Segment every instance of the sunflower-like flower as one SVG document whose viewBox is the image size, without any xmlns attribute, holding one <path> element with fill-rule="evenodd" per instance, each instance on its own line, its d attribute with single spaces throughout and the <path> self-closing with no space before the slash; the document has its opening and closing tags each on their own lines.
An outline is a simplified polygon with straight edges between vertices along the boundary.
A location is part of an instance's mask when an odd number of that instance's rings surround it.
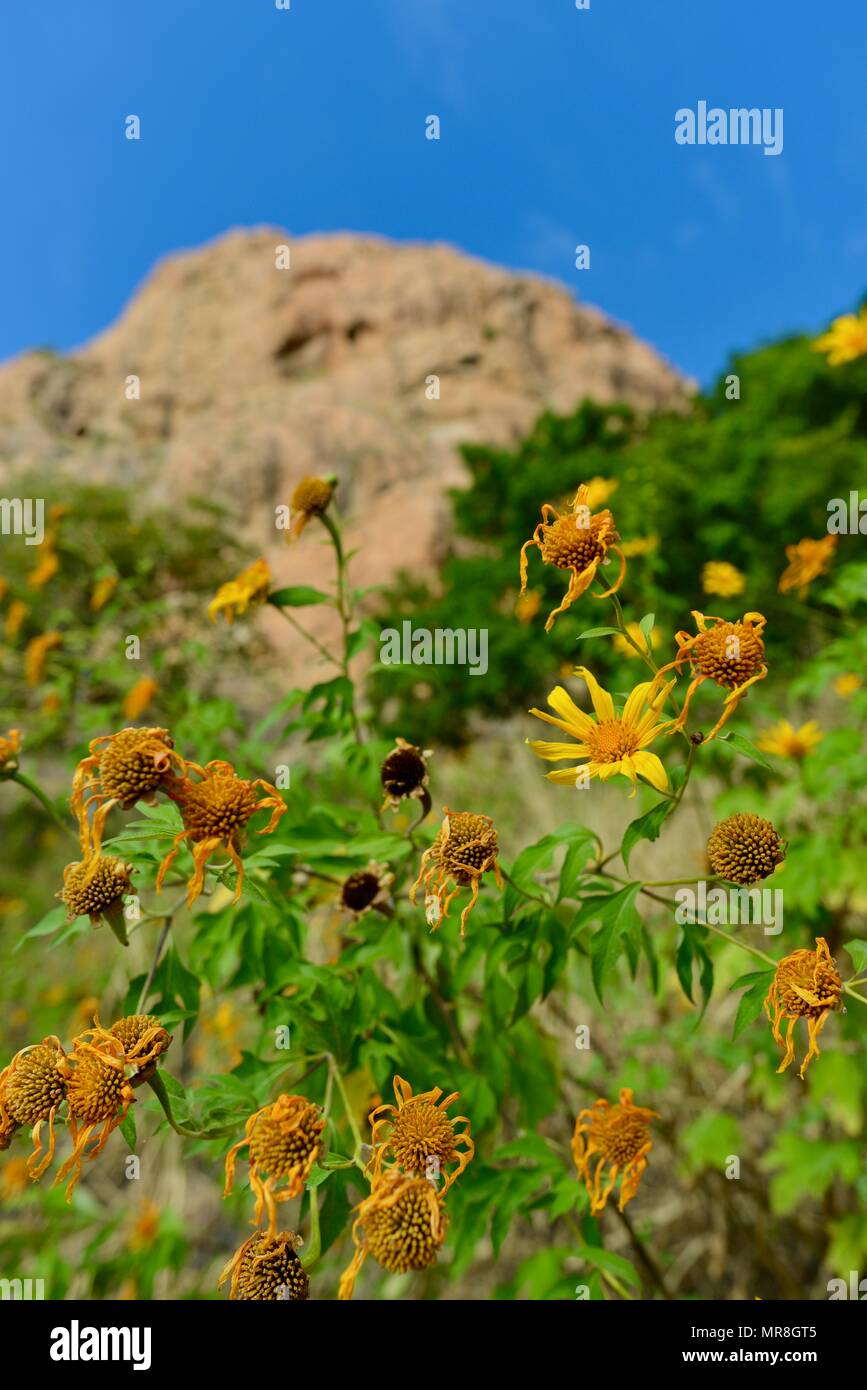
<svg viewBox="0 0 867 1390">
<path fill-rule="evenodd" d="M 352 1261 L 340 1280 L 338 1298 L 345 1301 L 352 1297 L 355 1282 L 368 1253 L 388 1272 L 400 1274 L 423 1270 L 434 1264 L 446 1234 L 447 1218 L 441 1193 L 426 1179 L 389 1170 L 372 1185 L 370 1195 L 359 1204 L 352 1230 L 355 1251 Z"/>
<path fill-rule="evenodd" d="M 697 688 L 708 679 L 730 692 L 726 697 L 721 716 L 704 742 L 712 741 L 731 716 L 751 685 L 766 677 L 765 651 L 762 633 L 767 619 L 759 612 L 747 612 L 741 621 L 731 621 L 692 610 L 698 632 L 691 634 L 681 631 L 676 634 L 678 649 L 677 657 L 658 671 L 655 681 L 659 682 L 669 670 L 681 672 L 684 662 L 689 661 L 693 675 L 680 715 L 666 728 L 669 734 L 684 728 L 692 698 Z"/>
<path fill-rule="evenodd" d="M 588 760 L 568 768 L 553 771 L 545 775 L 552 781 L 574 786 L 583 778 L 597 778 L 605 782 L 618 773 L 629 778 L 636 794 L 639 776 L 659 790 L 665 791 L 668 786 L 667 774 L 658 756 L 647 749 L 662 731 L 660 712 L 674 682 L 656 690 L 654 682 L 641 683 L 633 689 L 620 713 L 616 712 L 611 694 L 603 690 L 587 667 L 577 667 L 575 673 L 585 680 L 594 709 L 595 718 L 580 710 L 563 687 L 555 687 L 548 696 L 548 703 L 556 712 L 555 717 L 533 707 L 530 713 L 568 734 L 577 743 L 562 743 L 526 740 L 536 755 L 547 761 L 561 761 L 578 757 Z"/>
<path fill-rule="evenodd" d="M 788 720 L 783 719 L 767 730 L 757 742 L 757 747 L 762 751 L 801 761 L 818 746 L 824 736 L 817 722 L 813 720 L 808 721 L 796 729 Z"/>
<path fill-rule="evenodd" d="M 358 920 L 370 910 L 385 908 L 389 901 L 391 885 L 394 881 L 394 875 L 386 865 L 370 861 L 365 869 L 353 871 L 342 883 L 340 897 L 342 907 Z"/>
<path fill-rule="evenodd" d="M 173 1039 L 155 1015 L 136 1014 L 120 1019 L 107 1030 L 107 1036 L 118 1040 L 122 1047 L 125 1066 L 135 1068 L 137 1073 L 151 1067 L 168 1049 Z M 94 1023 L 94 1036 L 106 1036 L 106 1032 L 95 1018 Z"/>
<path fill-rule="evenodd" d="M 290 505 L 291 526 L 287 534 L 289 541 L 298 538 L 311 520 L 324 514 L 332 499 L 336 484 L 336 477 L 320 477 L 311 475 L 303 478 L 296 486 L 293 492 Z"/>
<path fill-rule="evenodd" d="M 815 938 L 816 950 L 798 949 L 779 962 L 764 1005 L 767 1018 L 771 1021 L 774 1040 L 785 1048 L 785 1054 L 777 1072 L 784 1072 L 794 1059 L 793 1032 L 798 1019 L 805 1018 L 807 1022 L 809 1047 L 800 1068 L 799 1075 L 803 1080 L 810 1061 L 820 1054 L 818 1039 L 830 1012 L 842 1009 L 842 981 L 824 938 Z M 784 1041 L 779 1029 L 783 1017 L 789 1021 Z"/>
<path fill-rule="evenodd" d="M 424 750 L 397 736 L 394 748 L 386 757 L 381 766 L 380 775 L 385 798 L 382 809 L 399 809 L 402 800 L 411 798 L 420 799 L 423 807 L 423 819 L 429 813 L 431 805 L 428 789 L 430 776 L 426 760 L 433 755 L 430 750 Z"/>
<path fill-rule="evenodd" d="M 724 880 L 742 885 L 750 885 L 771 875 L 786 856 L 787 845 L 770 821 L 751 813 L 738 813 L 718 823 L 714 828 L 707 843 L 708 859 L 713 872 Z"/>
<path fill-rule="evenodd" d="M 837 366 L 847 364 L 867 354 L 867 306 L 863 306 L 857 315 L 852 313 L 840 316 L 834 319 L 829 329 L 812 343 L 813 350 L 827 354 L 829 366 Z"/>
<path fill-rule="evenodd" d="M 123 702 L 123 713 L 125 718 L 132 720 L 138 719 L 150 705 L 153 701 L 159 689 L 157 682 L 151 676 L 142 676 L 128 691 Z"/>
<path fill-rule="evenodd" d="M 174 743 L 166 729 L 127 727 L 113 734 L 101 736 L 91 741 L 87 757 L 79 762 L 73 777 L 70 805 L 81 825 L 84 839 L 93 850 L 98 850 L 106 817 L 114 805 L 127 810 L 140 800 L 153 804 L 157 790 L 164 789 L 175 765 L 183 772 L 184 762 L 174 750 Z M 95 809 L 91 830 L 85 834 L 88 811 Z"/>
<path fill-rule="evenodd" d="M 26 1047 L 17 1053 L 9 1064 L 0 1074 L 0 1135 L 8 1136 L 6 1144 L 0 1140 L 0 1148 L 5 1148 L 18 1126 L 30 1129 L 34 1147 L 27 1166 L 32 1179 L 37 1180 L 51 1163 L 55 1150 L 54 1122 L 59 1107 L 66 1097 L 66 1081 L 63 1070 L 64 1051 L 59 1041 L 55 1036 L 48 1036 L 41 1043 Z M 48 1143 L 45 1155 L 40 1158 L 42 1152 L 41 1131 L 44 1124 L 48 1125 Z"/>
<path fill-rule="evenodd" d="M 527 589 L 528 569 L 527 551 L 532 546 L 538 547 L 544 562 L 570 572 L 570 581 L 560 606 L 551 612 L 546 620 L 545 631 L 550 631 L 557 616 L 568 609 L 575 600 L 585 593 L 596 577 L 598 568 L 607 562 L 609 551 L 619 557 L 620 569 L 614 584 L 594 597 L 603 598 L 617 591 L 625 577 L 626 561 L 617 543 L 620 539 L 610 510 L 604 509 L 594 515 L 588 502 L 589 486 L 582 483 L 575 496 L 571 511 L 561 515 L 551 504 L 542 505 L 542 518 L 531 538 L 522 546 L 520 558 L 521 594 Z"/>
<path fill-rule="evenodd" d="M 222 1271 L 218 1283 L 219 1288 L 231 1277 L 229 1300 L 285 1301 L 303 1301 L 309 1299 L 309 1284 L 308 1277 L 296 1252 L 301 1239 L 292 1232 L 282 1231 L 271 1237 L 262 1231 L 256 1231 L 242 1245 Z"/>
<path fill-rule="evenodd" d="M 724 597 L 734 597 L 744 592 L 746 585 L 746 579 L 742 572 L 728 561 L 709 561 L 704 564 L 701 575 L 703 593 Z"/>
<path fill-rule="evenodd" d="M 473 1158 L 474 1145 L 470 1135 L 470 1120 L 465 1116 L 448 1117 L 447 1110 L 459 1097 L 458 1091 L 445 1096 L 439 1087 L 414 1096 L 410 1083 L 397 1075 L 392 1079 L 397 1106 L 387 1103 L 379 1105 L 369 1115 L 373 1153 L 371 1161 L 374 1183 L 379 1180 L 385 1160 L 390 1154 L 400 1171 L 432 1180 L 445 1177 L 441 1192 L 443 1196 Z M 459 1125 L 466 1126 L 461 1131 L 455 1128 Z"/>
<path fill-rule="evenodd" d="M 9 729 L 5 736 L 0 736 L 0 780 L 12 777 L 18 770 L 21 745 L 21 737 L 18 729 Z"/>
<path fill-rule="evenodd" d="M 467 812 L 452 812 L 444 806 L 444 818 L 433 844 L 423 852 L 418 876 L 409 892 L 410 900 L 415 903 L 419 887 L 424 884 L 428 917 L 432 930 L 436 930 L 455 896 L 468 885 L 471 890 L 470 901 L 461 914 L 461 936 L 465 935 L 466 921 L 478 898 L 480 881 L 486 872 L 493 870 L 497 884 L 501 888 L 503 883 L 498 861 L 498 838 L 491 817 Z M 449 880 L 456 886 L 448 892 Z"/>
<path fill-rule="evenodd" d="M 133 1089 L 127 1077 L 123 1042 L 97 1029 L 73 1039 L 73 1052 L 64 1059 L 62 1066 L 67 1082 L 67 1101 L 73 1150 L 57 1174 L 55 1186 L 71 1174 L 65 1197 L 70 1201 L 85 1161 L 92 1162 L 103 1150 L 111 1134 L 124 1120 L 134 1099 Z M 94 1145 L 88 1148 L 91 1138 L 100 1125 L 101 1129 Z"/>
<path fill-rule="evenodd" d="M 799 600 L 804 600 L 812 582 L 829 570 L 838 542 L 838 535 L 828 534 L 817 540 L 805 538 L 797 543 L 786 547 L 787 565 L 779 580 L 778 591 L 784 594 L 796 589 Z"/>
<path fill-rule="evenodd" d="M 24 661 L 25 679 L 28 685 L 33 686 L 38 685 L 42 678 L 47 657 L 49 652 L 61 646 L 63 642 L 63 636 L 59 631 L 54 630 L 32 637 L 25 650 Z"/>
<path fill-rule="evenodd" d="M 133 865 L 115 857 L 95 852 L 85 856 L 81 861 L 68 864 L 63 872 L 63 887 L 57 895 L 67 908 L 67 920 L 71 921 L 80 916 L 89 915 L 93 927 L 98 927 L 104 917 L 118 925 L 123 920 L 124 898 L 132 891 L 131 876 L 135 871 Z"/>
<path fill-rule="evenodd" d="M 244 1138 L 231 1148 L 226 1159 L 224 1196 L 229 1195 L 234 1185 L 236 1158 L 241 1148 L 247 1146 L 250 1184 L 256 1198 L 254 1222 L 258 1225 L 266 1208 L 269 1220 L 268 1233 L 272 1238 L 276 1234 L 277 1204 L 300 1195 L 321 1152 L 324 1123 L 318 1108 L 302 1096 L 281 1094 L 277 1100 L 254 1113 L 247 1121 Z M 277 1192 L 276 1185 L 285 1178 L 286 1186 Z"/>
<path fill-rule="evenodd" d="M 236 578 L 221 585 L 208 607 L 208 615 L 211 621 L 216 621 L 218 615 L 222 612 L 230 626 L 235 616 L 244 614 L 251 605 L 257 605 L 265 602 L 272 583 L 271 573 L 268 564 L 263 558 L 259 558 L 241 572 Z"/>
<path fill-rule="evenodd" d="M 620 1175 L 619 1211 L 635 1196 L 641 1178 L 648 1165 L 648 1155 L 653 1147 L 648 1125 L 655 1118 L 659 1118 L 657 1112 L 633 1105 L 633 1090 L 624 1087 L 619 1094 L 619 1102 L 613 1106 L 604 1098 L 597 1099 L 592 1107 L 581 1111 L 577 1116 L 572 1141 L 572 1154 L 579 1174 L 584 1182 L 590 1197 L 591 1214 L 598 1215 L 603 1209 Z M 595 1159 L 597 1164 L 591 1174 L 591 1165 Z"/>
<path fill-rule="evenodd" d="M 224 760 L 214 760 L 203 767 L 187 762 L 187 776 L 173 779 L 163 790 L 179 807 L 184 824 L 159 868 L 156 885 L 159 890 L 185 839 L 193 843 L 194 872 L 188 883 L 188 906 L 203 892 L 205 868 L 208 860 L 221 849 L 225 852 L 237 871 L 238 878 L 233 901 L 238 902 L 242 891 L 244 871 L 239 852 L 244 840 L 246 827 L 253 814 L 269 808 L 272 813 L 267 825 L 256 833 L 262 835 L 271 834 L 288 808 L 276 788 L 263 779 L 247 780 L 238 777 L 232 765 Z M 191 770 L 200 779 L 196 782 L 188 775 Z"/>
</svg>

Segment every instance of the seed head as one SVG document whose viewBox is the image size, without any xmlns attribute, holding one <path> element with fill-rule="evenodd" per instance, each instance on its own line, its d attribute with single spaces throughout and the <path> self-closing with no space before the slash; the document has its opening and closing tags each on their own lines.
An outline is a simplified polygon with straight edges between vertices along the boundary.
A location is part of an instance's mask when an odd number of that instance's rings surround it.
<svg viewBox="0 0 867 1390">
<path fill-rule="evenodd" d="M 787 846 L 771 822 L 752 813 L 738 813 L 720 822 L 715 827 L 708 841 L 707 848 L 709 862 L 714 873 L 727 881 L 743 885 L 749 885 L 769 876 L 785 858 Z"/>
<path fill-rule="evenodd" d="M 309 1299 L 309 1280 L 296 1252 L 299 1239 L 294 1233 L 283 1231 L 270 1238 L 265 1231 L 256 1231 L 240 1248 L 221 1274 L 218 1287 L 232 1274 L 229 1298 L 233 1300 L 284 1301 L 303 1301 Z"/>
<path fill-rule="evenodd" d="M 58 895 L 68 909 L 68 921 L 83 915 L 89 915 L 93 924 L 98 925 L 103 914 L 119 909 L 124 898 L 132 890 L 131 876 L 134 871 L 133 865 L 125 862 L 116 857 L 97 854 L 66 866 L 64 873 L 64 887 Z"/>
</svg>

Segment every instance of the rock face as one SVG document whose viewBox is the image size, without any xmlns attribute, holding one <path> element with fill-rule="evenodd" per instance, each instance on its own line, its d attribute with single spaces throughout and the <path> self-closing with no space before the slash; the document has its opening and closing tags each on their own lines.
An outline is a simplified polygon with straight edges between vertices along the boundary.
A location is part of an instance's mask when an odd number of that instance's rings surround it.
<svg viewBox="0 0 867 1390">
<path fill-rule="evenodd" d="M 232 232 L 200 250 L 173 255 L 159 264 L 116 323 L 88 345 L 65 358 L 33 352 L 0 367 L 0 481 L 36 464 L 62 475 L 125 483 L 146 499 L 175 503 L 189 493 L 218 497 L 236 511 L 239 531 L 267 557 L 280 583 L 325 583 L 331 561 L 309 529 L 300 544 L 289 547 L 275 527 L 275 507 L 289 501 L 294 482 L 306 473 L 335 473 L 350 547 L 359 549 L 353 572 L 358 585 L 380 584 L 401 568 L 429 574 L 448 540 L 447 490 L 464 477 L 457 445 L 478 440 L 505 446 L 519 439 L 545 407 L 568 412 L 584 397 L 625 400 L 644 411 L 679 407 L 688 387 L 651 349 L 552 282 L 492 267 L 444 245 L 394 244 L 379 238 L 341 234 L 293 239 L 277 229 Z M 140 378 L 141 399 L 127 400 L 127 378 Z M 290 246 L 290 268 L 278 268 L 278 246 Z"/>
</svg>

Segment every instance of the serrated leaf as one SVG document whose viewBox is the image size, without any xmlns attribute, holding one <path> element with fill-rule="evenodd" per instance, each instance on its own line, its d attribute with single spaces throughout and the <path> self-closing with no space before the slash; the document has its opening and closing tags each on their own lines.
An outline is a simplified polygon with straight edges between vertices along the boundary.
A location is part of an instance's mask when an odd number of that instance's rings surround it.
<svg viewBox="0 0 867 1390">
<path fill-rule="evenodd" d="M 590 945 L 592 978 L 597 995 L 602 1003 L 604 986 L 620 957 L 624 934 L 631 928 L 640 929 L 641 920 L 634 904 L 642 885 L 636 883 L 628 885 L 615 894 L 610 894 L 598 911 L 602 925 L 592 939 Z"/>
<path fill-rule="evenodd" d="M 774 768 L 752 743 L 740 734 L 733 732 L 720 735 L 717 741 L 721 745 L 733 750 L 750 759 L 768 771 L 773 772 Z"/>
<path fill-rule="evenodd" d="M 655 841 L 658 837 L 671 805 L 671 801 L 663 801 L 658 803 L 645 814 L 629 824 L 624 834 L 621 849 L 621 856 L 628 872 L 629 866 L 629 856 L 636 843 L 641 840 Z"/>
</svg>

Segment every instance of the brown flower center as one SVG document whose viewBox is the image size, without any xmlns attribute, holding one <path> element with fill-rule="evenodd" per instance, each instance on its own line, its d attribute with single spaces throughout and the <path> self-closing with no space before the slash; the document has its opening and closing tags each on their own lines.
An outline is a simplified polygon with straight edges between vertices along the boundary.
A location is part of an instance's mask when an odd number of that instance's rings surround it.
<svg viewBox="0 0 867 1390">
<path fill-rule="evenodd" d="M 635 752 L 638 745 L 638 736 L 636 731 L 623 723 L 619 718 L 598 723 L 585 737 L 585 742 L 591 753 L 592 760 L 599 763 L 615 763 Z"/>
<path fill-rule="evenodd" d="M 608 512 L 589 518 L 589 525 L 583 526 L 579 525 L 575 515 L 569 514 L 558 519 L 544 530 L 540 549 L 543 560 L 559 568 L 576 570 L 580 573 L 596 560 L 604 560 L 610 543 L 617 538 L 612 531 Z"/>
<path fill-rule="evenodd" d="M 695 663 L 699 672 L 721 686 L 734 689 L 759 672 L 764 664 L 764 642 L 755 630 L 741 622 L 725 622 L 717 624 L 706 632 L 700 634 L 693 645 Z"/>
</svg>

